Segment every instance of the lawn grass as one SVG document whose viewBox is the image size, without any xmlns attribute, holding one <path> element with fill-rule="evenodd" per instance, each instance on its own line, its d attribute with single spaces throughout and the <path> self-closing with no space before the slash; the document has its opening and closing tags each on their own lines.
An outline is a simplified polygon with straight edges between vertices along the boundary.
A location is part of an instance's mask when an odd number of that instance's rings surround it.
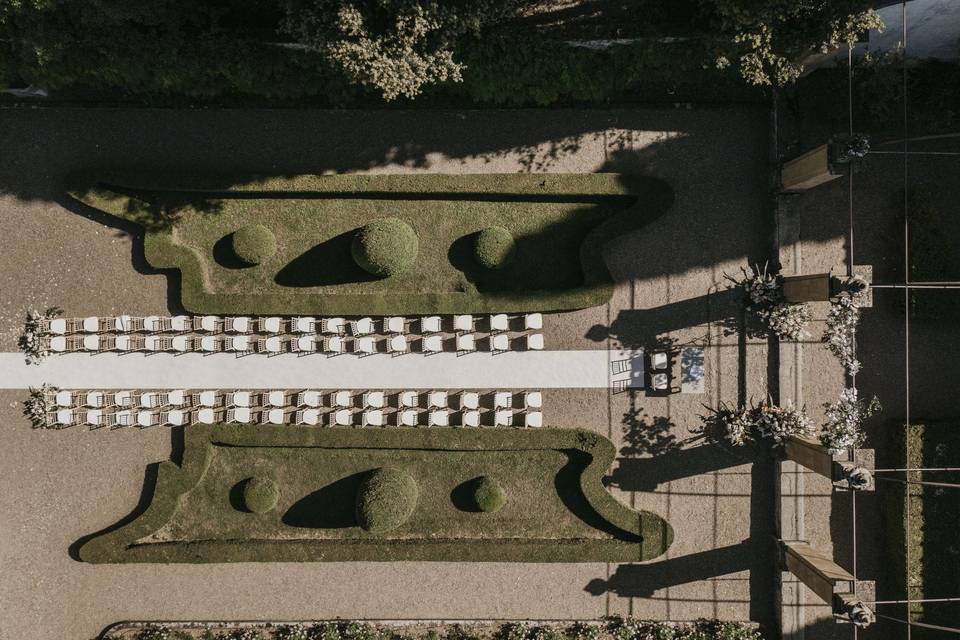
<svg viewBox="0 0 960 640">
<path fill-rule="evenodd" d="M 225 314 L 364 314 L 471 313 L 576 309 L 605 303 L 612 294 L 613 281 L 601 255 L 607 239 L 645 225 L 666 211 L 673 199 L 668 184 L 652 178 L 619 174 L 348 175 L 234 180 L 145 176 L 112 173 L 76 178 L 71 193 L 76 199 L 102 212 L 145 226 L 145 256 L 153 267 L 181 270 L 183 306 L 191 312 Z M 368 222 L 393 215 L 411 224 L 419 238 L 419 252 L 413 267 L 385 279 L 366 274 L 351 258 L 350 245 L 358 229 Z M 517 239 L 515 258 L 502 269 L 481 268 L 473 256 L 475 234 L 490 226 L 503 226 Z M 237 260 L 230 249 L 233 232 L 253 222 L 265 225 L 276 234 L 276 254 L 253 267 Z"/>
<path fill-rule="evenodd" d="M 412 429 L 378 430 L 196 425 L 187 428 L 183 464 L 162 463 L 151 505 L 136 520 L 118 529 L 91 538 L 80 547 L 80 558 L 94 563 L 145 562 L 322 561 L 377 560 L 506 561 L 554 562 L 648 560 L 663 554 L 673 539 L 670 525 L 654 513 L 633 511 L 615 500 L 599 482 L 616 454 L 611 442 L 595 433 L 571 429 L 516 430 Z M 408 521 L 377 535 L 359 528 L 354 510 L 356 491 L 368 472 L 381 466 L 403 469 L 416 480 L 420 495 Z M 242 507 L 243 481 L 252 476 L 273 478 L 281 491 L 276 510 L 252 514 Z M 483 474 L 498 479 L 509 497 L 502 509 L 494 513 L 479 512 L 471 498 L 475 480 Z"/>
</svg>

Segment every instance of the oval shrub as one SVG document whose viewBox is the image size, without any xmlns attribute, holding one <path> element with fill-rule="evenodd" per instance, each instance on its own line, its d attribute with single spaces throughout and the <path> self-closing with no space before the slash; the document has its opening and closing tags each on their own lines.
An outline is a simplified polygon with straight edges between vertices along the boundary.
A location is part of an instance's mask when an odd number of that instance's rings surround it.
<svg viewBox="0 0 960 640">
<path fill-rule="evenodd" d="M 501 510 L 507 499 L 506 492 L 497 481 L 487 476 L 482 476 L 476 482 L 474 493 L 474 500 L 477 508 L 484 512 L 495 512 Z"/>
<path fill-rule="evenodd" d="M 377 276 L 386 277 L 399 273 L 410 267 L 415 260 L 418 252 L 418 237 L 411 226 L 399 218 L 391 217 L 376 220 L 364 226 L 354 237 L 351 248 L 353 258 L 358 265 L 367 272 Z"/>
<path fill-rule="evenodd" d="M 509 263 L 513 258 L 515 250 L 515 241 L 510 231 L 503 227 L 495 226 L 484 229 L 477 234 L 474 246 L 474 256 L 477 262 L 482 266 L 489 269 L 499 269 Z"/>
<path fill-rule="evenodd" d="M 410 474 L 402 470 L 390 468 L 378 468 L 369 473 L 359 487 L 356 502 L 356 516 L 359 526 L 372 533 L 381 533 L 397 527 L 408 519 L 416 506 L 418 495 L 418 485 Z"/>
<path fill-rule="evenodd" d="M 255 476 L 248 479 L 244 484 L 243 493 L 244 504 L 249 511 L 256 513 L 265 513 L 275 509 L 279 496 L 279 489 L 276 483 L 272 479 L 259 476 Z"/>
<path fill-rule="evenodd" d="M 264 225 L 258 224 L 251 224 L 235 231 L 232 238 L 232 249 L 237 258 L 250 265 L 258 265 L 276 253 L 276 239 L 272 231 Z"/>
</svg>

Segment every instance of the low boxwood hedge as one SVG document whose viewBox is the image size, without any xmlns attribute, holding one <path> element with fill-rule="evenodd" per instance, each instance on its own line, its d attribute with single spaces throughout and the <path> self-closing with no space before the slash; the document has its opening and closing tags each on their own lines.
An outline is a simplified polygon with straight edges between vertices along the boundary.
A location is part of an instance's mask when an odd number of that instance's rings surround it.
<svg viewBox="0 0 960 640">
<path fill-rule="evenodd" d="M 241 228 L 234 232 L 232 239 L 232 248 L 235 256 L 245 263 L 252 265 L 258 265 L 275 254 L 277 250 L 276 238 L 269 228 L 261 224 L 252 224 Z"/>
<path fill-rule="evenodd" d="M 484 229 L 477 234 L 474 246 L 474 257 L 481 266 L 490 269 L 499 269 L 510 263 L 514 256 L 515 250 L 515 241 L 513 235 L 505 227 L 495 226 Z"/>
<path fill-rule="evenodd" d="M 387 277 L 401 273 L 409 268 L 415 261 L 418 251 L 418 239 L 416 233 L 411 226 L 399 218 L 391 217 L 376 220 L 364 226 L 354 237 L 351 247 L 352 257 L 362 269 L 373 275 Z"/>
</svg>

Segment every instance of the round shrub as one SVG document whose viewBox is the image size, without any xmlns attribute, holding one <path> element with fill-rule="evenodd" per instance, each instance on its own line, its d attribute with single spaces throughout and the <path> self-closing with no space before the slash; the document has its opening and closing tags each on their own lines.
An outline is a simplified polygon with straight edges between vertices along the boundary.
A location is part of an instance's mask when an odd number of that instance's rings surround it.
<svg viewBox="0 0 960 640">
<path fill-rule="evenodd" d="M 239 259 L 248 264 L 255 265 L 259 264 L 275 254 L 277 248 L 276 239 L 272 231 L 264 225 L 258 224 L 251 224 L 236 231 L 232 238 L 232 246 L 234 253 Z"/>
<path fill-rule="evenodd" d="M 474 490 L 474 500 L 477 508 L 484 512 L 495 512 L 501 510 L 507 499 L 506 493 L 502 486 L 495 480 L 486 476 L 482 476 L 476 482 Z"/>
<path fill-rule="evenodd" d="M 359 526 L 372 533 L 381 533 L 394 528 L 405 522 L 411 515 L 416 505 L 418 497 L 418 486 L 413 477 L 404 471 L 392 468 L 378 468 L 369 473 L 359 487 L 356 503 L 356 515 Z"/>
<path fill-rule="evenodd" d="M 509 263 L 513 258 L 515 250 L 515 241 L 512 234 L 505 227 L 495 226 L 484 229 L 477 234 L 474 246 L 474 256 L 477 262 L 482 266 L 489 269 L 499 269 Z"/>
<path fill-rule="evenodd" d="M 248 479 L 245 483 L 243 489 L 244 506 L 250 511 L 256 513 L 265 513 L 274 509 L 277 503 L 279 496 L 279 488 L 273 480 L 265 477 L 256 476 Z"/>
<path fill-rule="evenodd" d="M 418 253 L 418 237 L 411 226 L 399 218 L 391 217 L 376 220 L 364 226 L 354 237 L 351 248 L 353 258 L 358 265 L 367 272 L 377 276 L 386 277 L 402 272 L 412 265 Z"/>
</svg>

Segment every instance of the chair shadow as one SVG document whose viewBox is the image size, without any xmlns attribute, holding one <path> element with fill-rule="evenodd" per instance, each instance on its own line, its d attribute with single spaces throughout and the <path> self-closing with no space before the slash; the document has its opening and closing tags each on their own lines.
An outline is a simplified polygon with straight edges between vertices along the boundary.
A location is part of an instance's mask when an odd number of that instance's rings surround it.
<svg viewBox="0 0 960 640">
<path fill-rule="evenodd" d="M 352 527 L 357 525 L 355 511 L 356 497 L 361 483 L 368 472 L 359 472 L 340 479 L 308 494 L 297 501 L 283 514 L 281 520 L 285 525 L 301 528 L 339 529 Z"/>
<path fill-rule="evenodd" d="M 292 260 L 279 271 L 274 279 L 275 284 L 286 287 L 307 287 L 328 286 L 377 280 L 378 278 L 359 267 L 352 258 L 351 247 L 356 230 L 349 230 L 314 246 Z"/>
</svg>

